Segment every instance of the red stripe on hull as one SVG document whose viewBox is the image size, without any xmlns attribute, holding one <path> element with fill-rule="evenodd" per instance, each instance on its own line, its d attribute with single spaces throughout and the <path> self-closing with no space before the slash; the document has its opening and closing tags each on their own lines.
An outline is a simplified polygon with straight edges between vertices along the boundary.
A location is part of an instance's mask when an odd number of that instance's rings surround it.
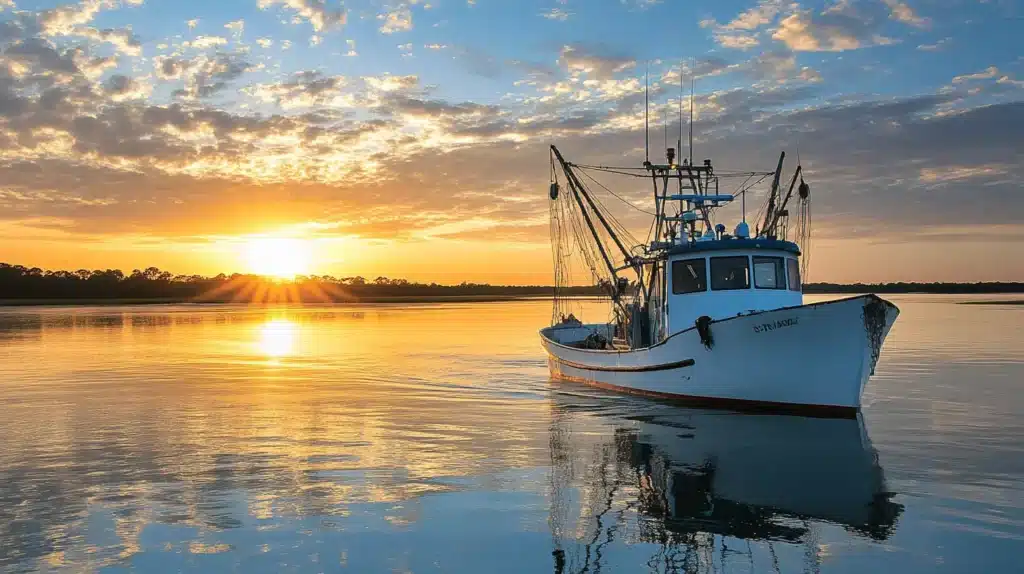
<svg viewBox="0 0 1024 574">
<path fill-rule="evenodd" d="M 856 418 L 859 408 L 831 405 L 800 404 L 730 398 L 697 396 L 631 388 L 579 377 L 558 373 L 551 375 L 555 378 L 588 385 L 606 390 L 655 399 L 675 402 L 688 406 L 727 410 L 765 412 L 781 414 L 798 414 L 804 416 L 827 418 Z"/>
</svg>

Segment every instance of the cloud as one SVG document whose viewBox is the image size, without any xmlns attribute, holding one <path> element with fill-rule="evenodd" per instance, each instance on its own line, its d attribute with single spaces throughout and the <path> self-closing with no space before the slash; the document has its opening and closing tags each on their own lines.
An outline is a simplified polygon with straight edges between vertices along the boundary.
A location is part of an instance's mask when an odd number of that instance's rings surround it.
<svg viewBox="0 0 1024 574">
<path fill-rule="evenodd" d="M 116 74 L 108 78 L 104 84 L 104 93 L 113 101 L 119 102 L 124 100 L 141 99 L 148 97 L 152 93 L 152 88 L 149 84 L 124 75 Z"/>
<path fill-rule="evenodd" d="M 630 7 L 636 8 L 640 10 L 645 10 L 650 7 L 661 3 L 663 0 L 620 0 L 621 4 Z"/>
<path fill-rule="evenodd" d="M 719 44 L 726 48 L 745 50 L 753 48 L 759 45 L 759 40 L 755 37 L 746 35 L 730 34 L 716 34 L 715 37 Z"/>
<path fill-rule="evenodd" d="M 923 51 L 937 51 L 943 49 L 951 41 L 952 37 L 945 37 L 931 44 L 922 44 L 917 46 L 917 49 Z"/>
<path fill-rule="evenodd" d="M 542 13 L 541 16 L 545 18 L 550 20 L 563 21 L 563 22 L 567 20 L 571 17 L 573 13 L 556 7 Z"/>
<path fill-rule="evenodd" d="M 995 78 L 999 75 L 999 71 L 997 67 L 991 66 L 980 72 L 969 74 L 955 76 L 952 80 L 952 84 L 957 84 L 972 81 Z"/>
<path fill-rule="evenodd" d="M 569 71 L 573 73 L 581 73 L 599 79 L 608 79 L 621 72 L 634 68 L 636 64 L 635 59 L 621 55 L 610 54 L 604 46 L 590 46 L 579 44 L 563 45 L 560 52 L 559 63 Z"/>
<path fill-rule="evenodd" d="M 720 24 L 714 20 L 705 20 L 700 22 L 701 27 L 712 29 L 715 41 L 727 48 L 745 50 L 760 45 L 759 31 L 773 23 L 783 7 L 782 0 L 760 0 L 757 5 L 741 13 L 728 23 Z"/>
<path fill-rule="evenodd" d="M 45 36 L 69 35 L 75 32 L 76 27 L 87 24 L 103 9 L 115 8 L 118 4 L 112 0 L 85 0 L 78 4 L 71 4 L 60 6 L 56 8 L 40 12 L 37 17 L 41 34 Z"/>
<path fill-rule="evenodd" d="M 130 28 L 114 29 L 104 29 L 100 30 L 89 27 L 75 28 L 75 35 L 83 36 L 99 42 L 103 42 L 112 44 L 122 53 L 132 56 L 137 56 L 141 55 L 141 43 L 139 39 Z"/>
<path fill-rule="evenodd" d="M 229 42 L 226 38 L 219 36 L 212 36 L 202 35 L 197 37 L 193 40 L 184 42 L 182 47 L 198 49 L 202 50 L 225 45 Z"/>
<path fill-rule="evenodd" d="M 919 178 L 924 183 L 943 183 L 968 179 L 986 178 L 992 176 L 1001 176 L 1007 174 L 1010 170 L 1010 166 L 994 164 L 973 165 L 975 166 L 953 165 L 921 168 Z"/>
<path fill-rule="evenodd" d="M 11 43 L 4 51 L 3 55 L 6 62 L 17 65 L 18 69 L 25 71 L 21 75 L 35 69 L 43 74 L 52 74 L 58 77 L 62 76 L 67 77 L 81 73 L 76 58 L 77 52 L 70 50 L 60 50 L 53 44 L 45 39 L 37 38 L 29 38 Z"/>
<path fill-rule="evenodd" d="M 890 18 L 892 19 L 915 27 L 922 28 L 927 27 L 930 23 L 929 19 L 918 16 L 909 5 L 899 0 L 884 0 L 886 5 L 891 9 Z"/>
<path fill-rule="evenodd" d="M 218 53 L 212 56 L 202 55 L 188 61 L 178 60 L 169 64 L 172 72 L 180 69 L 186 80 L 184 88 L 175 91 L 174 95 L 179 98 L 192 99 L 209 98 L 227 87 L 228 83 L 240 77 L 254 66 L 247 61 L 242 54 L 232 53 Z M 169 77 L 167 73 L 169 60 L 165 59 L 160 62 L 162 77 Z"/>
<path fill-rule="evenodd" d="M 852 50 L 868 46 L 891 44 L 892 40 L 880 34 L 879 29 L 884 21 L 876 5 L 858 6 L 851 0 L 842 0 L 819 13 L 806 10 L 794 12 L 781 20 L 778 27 L 772 34 L 772 38 L 786 44 L 793 51 L 839 51 Z"/>
<path fill-rule="evenodd" d="M 412 15 L 411 10 L 406 5 L 401 5 L 395 9 L 383 14 L 378 15 L 378 19 L 384 21 L 378 30 L 384 34 L 390 34 L 412 30 L 413 26 Z"/>
<path fill-rule="evenodd" d="M 416 89 L 419 85 L 419 78 L 414 75 L 399 76 L 391 75 L 383 75 L 381 76 L 369 76 L 363 78 L 365 84 L 375 91 L 384 92 L 406 91 Z"/>
<path fill-rule="evenodd" d="M 1018 88 L 1024 88 L 1024 80 L 1015 80 L 1011 78 L 1007 75 L 1003 75 L 997 80 L 997 84 L 1011 86 Z"/>
<path fill-rule="evenodd" d="M 154 59 L 154 64 L 155 72 L 158 78 L 166 80 L 180 79 L 192 64 L 191 60 L 166 56 L 159 56 Z"/>
<path fill-rule="evenodd" d="M 249 93 L 262 101 L 273 102 L 285 109 L 331 105 L 336 106 L 351 105 L 351 100 L 346 101 L 343 95 L 342 88 L 346 82 L 343 76 L 325 76 L 319 71 L 303 71 L 295 74 L 290 81 L 273 84 L 261 84 L 245 89 Z"/>
<path fill-rule="evenodd" d="M 245 23 L 243 19 L 237 19 L 239 20 L 231 21 L 224 25 L 224 27 L 232 32 L 232 35 L 236 41 L 240 41 L 243 34 L 244 33 Z"/>
<path fill-rule="evenodd" d="M 258 7 L 264 10 L 276 5 L 284 6 L 296 12 L 298 16 L 308 21 L 316 32 L 328 31 L 346 25 L 347 15 L 345 8 L 329 9 L 325 0 L 258 0 Z"/>
</svg>

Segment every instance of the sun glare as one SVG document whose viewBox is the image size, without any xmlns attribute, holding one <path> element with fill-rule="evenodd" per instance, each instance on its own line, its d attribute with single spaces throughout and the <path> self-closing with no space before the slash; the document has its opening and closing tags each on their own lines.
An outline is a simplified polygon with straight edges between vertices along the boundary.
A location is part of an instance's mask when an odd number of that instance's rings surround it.
<svg viewBox="0 0 1024 574">
<path fill-rule="evenodd" d="M 296 324 L 286 319 L 274 319 L 262 325 L 259 330 L 259 339 L 256 345 L 260 351 L 269 358 L 274 359 L 286 356 L 292 353 L 295 341 L 297 328 Z"/>
<path fill-rule="evenodd" d="M 308 242 L 293 238 L 257 238 L 249 241 L 246 245 L 246 255 L 250 272 L 261 275 L 284 279 L 291 279 L 298 275 L 309 273 L 309 266 L 311 247 Z"/>
</svg>

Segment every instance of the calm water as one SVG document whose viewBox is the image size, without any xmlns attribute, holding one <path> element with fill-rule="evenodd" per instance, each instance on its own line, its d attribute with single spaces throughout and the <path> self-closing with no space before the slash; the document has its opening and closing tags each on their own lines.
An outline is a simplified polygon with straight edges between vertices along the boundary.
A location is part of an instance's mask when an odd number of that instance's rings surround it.
<svg viewBox="0 0 1024 574">
<path fill-rule="evenodd" d="M 691 410 L 550 381 L 535 331 L 551 316 L 548 302 L 328 308 L 144 307 L 0 309 L 0 571 L 469 572 L 969 572 L 1020 572 L 1024 540 L 1024 306 L 966 306 L 953 297 L 894 297 L 903 310 L 866 394 L 863 421 L 843 421 Z"/>
</svg>

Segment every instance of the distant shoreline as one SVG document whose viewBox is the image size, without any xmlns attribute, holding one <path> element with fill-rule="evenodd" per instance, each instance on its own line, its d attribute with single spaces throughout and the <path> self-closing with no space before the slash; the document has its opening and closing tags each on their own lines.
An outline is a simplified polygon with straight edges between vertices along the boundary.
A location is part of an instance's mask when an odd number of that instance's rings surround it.
<svg viewBox="0 0 1024 574">
<path fill-rule="evenodd" d="M 220 300 L 200 300 L 189 298 L 0 298 L 0 307 L 62 306 L 79 307 L 135 305 L 229 305 L 233 304 L 258 306 L 277 305 L 316 306 L 400 303 L 413 304 L 446 303 L 486 303 L 543 300 L 549 300 L 552 296 L 532 294 L 516 295 L 484 294 L 480 295 L 416 295 L 394 296 L 369 296 L 356 299 L 342 299 L 327 301 L 285 301 L 271 302 L 267 301 L 253 302 L 224 299 Z M 975 300 L 956 302 L 965 305 L 1024 305 L 1024 298 L 998 301 Z M 871 290 L 857 291 L 815 291 L 804 292 L 810 295 L 847 295 L 873 292 Z M 906 291 L 894 294 L 970 295 L 980 293 L 947 293 Z M 605 299 L 601 296 L 588 295 L 575 295 L 572 299 Z M 1005 293 L 983 293 L 987 294 L 1007 294 Z"/>
<path fill-rule="evenodd" d="M 231 304 L 248 305 L 333 305 L 398 303 L 488 302 L 506 302 L 550 299 L 550 295 L 453 295 L 411 296 L 372 296 L 355 299 L 343 299 L 328 301 L 301 301 L 253 302 L 229 300 L 200 300 L 185 298 L 55 298 L 51 299 L 37 298 L 14 298 L 0 299 L 0 306 L 80 306 L 157 305 L 178 304 L 201 305 L 227 305 Z M 597 299 L 596 295 L 573 298 L 588 299 Z"/>
</svg>

